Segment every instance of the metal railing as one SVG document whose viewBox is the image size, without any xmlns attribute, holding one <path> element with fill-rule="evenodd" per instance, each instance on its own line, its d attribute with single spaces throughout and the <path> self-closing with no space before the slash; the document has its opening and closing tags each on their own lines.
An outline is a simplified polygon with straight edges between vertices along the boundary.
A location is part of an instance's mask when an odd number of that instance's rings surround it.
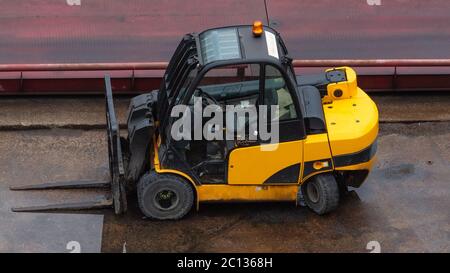
<svg viewBox="0 0 450 273">
<path fill-rule="evenodd" d="M 81 63 L 31 64 L 0 64 L 0 72 L 27 71 L 84 71 L 107 70 L 162 70 L 166 69 L 168 62 L 143 62 L 141 63 Z M 390 59 L 358 60 L 352 60 L 294 60 L 293 63 L 294 67 L 325 67 L 342 66 L 365 67 L 417 67 L 450 66 L 450 59 Z"/>
<path fill-rule="evenodd" d="M 164 71 L 167 66 L 167 62 L 145 62 L 141 63 L 77 63 L 55 64 L 0 64 L 0 95 L 55 94 L 103 94 L 103 77 L 108 70 L 113 78 L 113 88 L 115 93 L 138 93 L 158 88 Z M 358 74 L 358 85 L 365 90 L 370 92 L 377 91 L 450 91 L 450 59 L 380 59 L 376 60 L 294 60 L 293 64 L 302 74 L 317 73 L 316 69 L 344 66 L 349 66 L 355 68 Z"/>
</svg>

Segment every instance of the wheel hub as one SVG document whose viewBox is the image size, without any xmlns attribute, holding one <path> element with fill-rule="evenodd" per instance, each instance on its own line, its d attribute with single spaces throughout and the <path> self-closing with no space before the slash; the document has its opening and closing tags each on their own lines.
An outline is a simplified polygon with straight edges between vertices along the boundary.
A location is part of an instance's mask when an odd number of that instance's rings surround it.
<svg viewBox="0 0 450 273">
<path fill-rule="evenodd" d="M 314 184 L 316 183 L 308 183 L 307 188 L 307 192 L 308 198 L 309 198 L 311 202 L 316 203 L 318 202 L 320 198 L 319 193 L 319 189 L 318 191 L 317 185 Z"/>
<path fill-rule="evenodd" d="M 154 203 L 156 207 L 162 210 L 169 210 L 174 208 L 178 204 L 179 200 L 177 195 L 174 191 L 167 189 L 157 192 L 154 199 Z"/>
</svg>

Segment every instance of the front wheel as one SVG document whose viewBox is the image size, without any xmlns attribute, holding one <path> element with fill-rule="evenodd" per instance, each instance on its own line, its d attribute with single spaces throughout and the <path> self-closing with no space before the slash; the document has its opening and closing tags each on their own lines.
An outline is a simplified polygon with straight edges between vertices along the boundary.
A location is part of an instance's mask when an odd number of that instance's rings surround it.
<svg viewBox="0 0 450 273">
<path fill-rule="evenodd" d="M 332 174 L 327 173 L 317 175 L 311 179 L 301 186 L 302 193 L 304 197 L 306 203 L 308 207 L 316 213 L 322 215 L 330 212 L 336 209 L 338 205 L 339 201 L 339 188 L 337 182 L 335 178 Z"/>
<path fill-rule="evenodd" d="M 175 175 L 167 174 L 160 174 L 152 172 L 142 176 L 138 183 L 137 188 L 139 207 L 144 215 L 150 218 L 161 220 L 173 220 L 180 219 L 188 213 L 192 207 L 194 202 L 194 193 L 192 188 L 189 183 L 182 178 Z"/>
</svg>

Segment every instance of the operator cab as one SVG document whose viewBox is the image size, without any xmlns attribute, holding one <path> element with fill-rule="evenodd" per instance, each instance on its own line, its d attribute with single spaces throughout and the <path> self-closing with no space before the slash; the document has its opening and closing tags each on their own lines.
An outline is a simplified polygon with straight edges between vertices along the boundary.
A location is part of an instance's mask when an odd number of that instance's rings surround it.
<svg viewBox="0 0 450 273">
<path fill-rule="evenodd" d="M 283 73 L 289 73 L 291 77 L 288 82 L 294 86 L 296 80 L 284 44 L 276 31 L 270 28 L 260 26 L 264 30 L 259 34 L 255 36 L 252 26 L 232 26 L 221 28 L 211 29 L 198 34 L 188 34 L 182 39 L 171 60 L 164 76 L 164 80 L 161 85 L 158 105 L 160 103 L 159 116 L 163 118 L 174 104 L 173 98 L 180 98 L 185 95 L 194 79 L 200 80 L 209 70 L 220 67 L 231 66 L 235 66 L 237 72 L 234 76 L 239 77 L 245 76 L 245 65 L 266 63 L 271 64 L 277 68 Z M 219 73 L 215 73 L 214 77 L 218 81 L 220 77 Z M 224 74 L 224 78 L 233 76 Z"/>
<path fill-rule="evenodd" d="M 279 130 L 277 143 L 288 142 L 305 139 L 310 123 L 305 110 L 309 108 L 319 113 L 319 125 L 312 128 L 317 133 L 323 133 L 325 128 L 319 91 L 313 87 L 307 91 L 306 99 L 308 107 L 305 103 L 305 96 L 298 87 L 292 64 L 280 35 L 273 29 L 262 25 L 254 26 L 234 26 L 207 30 L 199 34 L 188 34 L 182 40 L 168 66 L 158 96 L 158 115 L 161 131 L 161 143 L 159 150 L 161 164 L 168 168 L 181 170 L 195 179 L 199 184 L 216 183 L 229 183 L 230 178 L 228 173 L 229 159 L 231 151 L 244 147 L 265 145 L 269 140 L 260 138 L 258 121 L 261 117 L 260 105 L 267 105 L 267 118 L 278 126 Z M 223 120 L 223 128 L 208 128 L 213 134 L 220 130 L 234 136 L 233 140 L 222 138 L 211 140 L 199 139 L 195 132 L 199 125 L 191 122 L 191 140 L 177 140 L 172 137 L 172 127 L 178 118 L 171 116 L 173 108 L 178 105 L 187 105 L 194 121 L 194 97 L 200 97 L 203 109 L 209 105 L 214 105 L 224 111 L 223 117 L 216 117 Z M 226 110 L 227 106 L 237 106 L 247 109 L 258 109 L 257 113 L 249 113 L 243 121 L 231 116 Z M 286 182 L 297 182 L 299 174 L 293 174 Z M 203 129 L 209 118 L 203 118 L 201 128 Z M 277 106 L 278 110 L 272 110 L 273 106 Z M 314 104 L 310 101 L 314 97 Z"/>
</svg>

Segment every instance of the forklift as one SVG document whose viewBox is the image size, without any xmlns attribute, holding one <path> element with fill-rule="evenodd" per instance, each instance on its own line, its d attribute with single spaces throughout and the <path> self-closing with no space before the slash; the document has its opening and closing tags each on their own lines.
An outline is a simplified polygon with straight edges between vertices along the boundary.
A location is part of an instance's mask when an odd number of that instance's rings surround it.
<svg viewBox="0 0 450 273">
<path fill-rule="evenodd" d="M 373 164 L 377 147 L 378 113 L 376 105 L 366 93 L 357 86 L 356 72 L 348 67 L 330 68 L 317 75 L 296 75 L 285 44 L 277 31 L 257 21 L 252 25 L 228 26 L 185 35 L 176 49 L 164 74 L 159 90 L 139 95 L 131 99 L 127 121 L 127 137 L 121 137 L 114 109 L 110 76 L 105 75 L 107 135 L 111 181 L 73 181 L 16 187 L 11 190 L 28 190 L 93 187 L 111 187 L 111 197 L 101 201 L 13 208 L 16 212 L 33 211 L 87 209 L 113 207 L 117 215 L 127 211 L 127 195 L 136 192 L 140 210 L 147 218 L 163 220 L 181 219 L 195 206 L 197 210 L 202 202 L 255 202 L 286 201 L 304 204 L 320 216 L 335 210 L 348 187 L 360 187 L 367 177 Z M 224 133 L 233 137 L 208 139 L 192 137 L 196 132 L 183 132 L 184 138 L 180 138 L 180 130 L 174 130 L 174 125 L 182 119 L 172 113 L 177 107 L 184 106 L 186 116 L 196 115 L 195 102 L 205 108 L 211 107 L 223 111 L 214 116 L 226 121 L 218 126 L 206 126 L 209 120 L 203 116 L 180 127 L 202 128 L 201 132 Z M 231 118 L 225 109 L 230 106 L 263 110 L 246 115 L 241 119 Z M 275 141 L 261 137 L 264 125 L 279 132 Z"/>
</svg>

